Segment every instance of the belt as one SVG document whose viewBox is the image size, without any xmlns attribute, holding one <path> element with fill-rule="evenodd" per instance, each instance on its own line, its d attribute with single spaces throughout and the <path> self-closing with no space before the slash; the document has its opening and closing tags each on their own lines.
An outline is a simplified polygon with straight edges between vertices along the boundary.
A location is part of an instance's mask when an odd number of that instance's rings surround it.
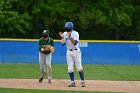
<svg viewBox="0 0 140 93">
<path fill-rule="evenodd" d="M 75 49 L 69 49 L 69 51 L 79 50 L 77 48 Z"/>
</svg>

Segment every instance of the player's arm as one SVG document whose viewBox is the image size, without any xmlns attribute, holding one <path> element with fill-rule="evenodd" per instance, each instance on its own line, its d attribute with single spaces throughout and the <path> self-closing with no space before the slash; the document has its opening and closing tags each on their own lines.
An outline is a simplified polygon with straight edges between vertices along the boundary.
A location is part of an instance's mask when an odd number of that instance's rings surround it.
<svg viewBox="0 0 140 93">
<path fill-rule="evenodd" d="M 39 41 L 39 51 L 41 52 L 45 52 L 47 48 L 48 47 L 44 47 L 44 45 L 41 39 Z"/>
<path fill-rule="evenodd" d="M 54 45 L 54 41 L 55 40 L 51 39 L 51 46 L 50 44 L 49 48 L 52 53 L 54 53 L 55 50 Z"/>
<path fill-rule="evenodd" d="M 79 34 L 77 33 L 74 37 L 70 37 L 70 39 L 73 45 L 76 45 L 78 43 L 79 39 Z"/>
<path fill-rule="evenodd" d="M 64 33 L 63 32 L 59 32 L 59 34 L 61 38 L 61 44 L 64 45 L 65 43 Z"/>
<path fill-rule="evenodd" d="M 44 48 L 42 46 L 41 40 L 39 40 L 39 51 L 43 51 L 40 49 Z"/>
<path fill-rule="evenodd" d="M 51 46 L 55 47 L 54 46 L 54 40 L 52 38 Z"/>
<path fill-rule="evenodd" d="M 76 40 L 72 37 L 70 37 L 70 39 L 73 45 L 75 45 Z"/>
</svg>

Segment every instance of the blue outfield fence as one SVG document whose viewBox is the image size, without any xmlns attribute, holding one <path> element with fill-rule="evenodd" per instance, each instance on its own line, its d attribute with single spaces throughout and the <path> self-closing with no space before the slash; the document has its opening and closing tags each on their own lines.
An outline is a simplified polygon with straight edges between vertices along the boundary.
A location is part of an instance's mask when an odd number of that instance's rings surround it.
<svg viewBox="0 0 140 93">
<path fill-rule="evenodd" d="M 138 41 L 84 41 L 84 40 L 79 43 L 82 53 L 82 60 L 83 64 L 127 64 L 136 65 L 140 64 L 140 42 Z M 0 63 L 39 63 L 38 60 L 38 40 L 28 40 L 4 39 L 0 39 Z M 55 53 L 53 54 L 52 61 L 53 64 L 66 64 L 66 46 L 62 46 L 60 42 L 56 40 L 55 41 Z"/>
</svg>

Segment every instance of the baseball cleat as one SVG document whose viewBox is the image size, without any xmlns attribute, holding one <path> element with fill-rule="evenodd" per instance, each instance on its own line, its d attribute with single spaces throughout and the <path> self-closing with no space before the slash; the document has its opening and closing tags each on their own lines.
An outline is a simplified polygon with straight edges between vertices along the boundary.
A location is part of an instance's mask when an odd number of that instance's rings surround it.
<svg viewBox="0 0 140 93">
<path fill-rule="evenodd" d="M 85 87 L 85 81 L 81 81 L 81 87 Z"/>
<path fill-rule="evenodd" d="M 48 84 L 52 84 L 51 79 L 49 79 L 48 82 Z"/>
<path fill-rule="evenodd" d="M 43 79 L 43 77 L 40 77 L 39 82 L 40 83 L 42 83 Z"/>
<path fill-rule="evenodd" d="M 67 86 L 70 87 L 75 87 L 75 82 L 73 81 Z"/>
</svg>

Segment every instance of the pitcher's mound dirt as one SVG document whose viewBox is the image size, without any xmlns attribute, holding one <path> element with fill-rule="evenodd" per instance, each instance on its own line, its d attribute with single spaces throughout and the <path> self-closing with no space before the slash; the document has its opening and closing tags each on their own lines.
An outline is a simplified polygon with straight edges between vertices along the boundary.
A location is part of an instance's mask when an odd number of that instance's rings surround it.
<svg viewBox="0 0 140 93">
<path fill-rule="evenodd" d="M 57 90 L 65 90 L 82 91 L 98 91 L 115 92 L 123 92 L 136 93 L 140 93 L 140 81 L 113 81 L 97 80 L 86 80 L 86 87 L 81 87 L 80 82 L 80 80 L 76 80 L 76 87 L 67 87 L 67 86 L 69 82 L 69 80 L 56 79 L 52 80 L 52 84 L 47 84 L 47 80 L 45 78 L 44 81 L 42 83 L 38 83 L 38 79 L 0 79 L 0 88 L 10 88 L 27 89 L 40 89 Z"/>
</svg>

